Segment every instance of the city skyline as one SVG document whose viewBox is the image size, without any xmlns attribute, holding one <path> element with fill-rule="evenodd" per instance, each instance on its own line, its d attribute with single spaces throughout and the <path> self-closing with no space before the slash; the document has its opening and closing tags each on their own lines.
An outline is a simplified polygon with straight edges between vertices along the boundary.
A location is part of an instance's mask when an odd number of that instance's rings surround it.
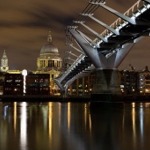
<svg viewBox="0 0 150 150">
<path fill-rule="evenodd" d="M 66 46 L 65 35 L 65 28 L 72 23 L 73 19 L 77 18 L 77 17 L 83 10 L 88 3 L 87 0 L 78 1 L 74 2 L 73 0 L 64 0 L 63 2 L 59 0 L 52 1 L 44 0 L 43 1 L 37 0 L 30 0 L 22 1 L 24 0 L 19 1 L 15 0 L 13 2 L 9 0 L 4 0 L 6 1 L 1 2 L 0 8 L 0 55 L 2 55 L 5 49 L 8 57 L 10 69 L 21 69 L 36 70 L 36 60 L 39 55 L 41 47 L 46 43 L 49 29 L 52 33 L 53 43 L 59 50 L 61 56 L 63 57 L 64 52 L 67 50 L 74 50 Z M 123 69 L 127 68 L 129 64 L 132 64 L 135 68 L 140 69 L 144 68 L 149 62 L 150 53 L 148 51 L 150 47 L 148 43 L 149 41 L 149 37 L 143 39 L 132 48 L 130 52 L 122 63 L 119 68 Z M 128 1 L 120 0 L 106 0 L 107 5 L 123 13 L 131 7 L 137 0 L 126 0 Z M 99 9 L 99 12 L 95 15 L 98 15 L 98 18 L 109 24 L 113 23 L 117 19 L 105 11 Z M 97 26 L 93 26 L 95 30 L 98 27 L 100 34 L 104 29 L 97 25 Z M 109 17 L 104 17 L 107 15 Z"/>
</svg>

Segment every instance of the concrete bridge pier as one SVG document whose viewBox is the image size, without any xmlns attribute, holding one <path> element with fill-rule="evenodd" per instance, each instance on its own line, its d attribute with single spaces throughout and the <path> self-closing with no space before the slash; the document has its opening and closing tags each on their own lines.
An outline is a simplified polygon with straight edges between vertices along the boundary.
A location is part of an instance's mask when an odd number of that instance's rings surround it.
<svg viewBox="0 0 150 150">
<path fill-rule="evenodd" d="M 91 97 L 95 99 L 102 100 L 109 99 L 115 96 L 117 96 L 117 97 L 121 95 L 120 85 L 121 81 L 121 77 L 119 72 L 116 68 L 116 70 L 110 69 L 106 69 L 98 70 L 98 69 L 94 72 L 95 78 L 93 85 L 93 88 Z"/>
</svg>

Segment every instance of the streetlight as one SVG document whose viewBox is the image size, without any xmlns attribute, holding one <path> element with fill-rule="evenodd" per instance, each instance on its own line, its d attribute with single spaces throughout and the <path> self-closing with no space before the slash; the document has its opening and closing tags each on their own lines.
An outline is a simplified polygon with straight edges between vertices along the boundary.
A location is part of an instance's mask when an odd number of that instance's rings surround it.
<svg viewBox="0 0 150 150">
<path fill-rule="evenodd" d="M 25 68 L 23 71 L 22 69 L 23 81 L 23 94 L 26 94 L 26 82 L 27 70 Z"/>
</svg>

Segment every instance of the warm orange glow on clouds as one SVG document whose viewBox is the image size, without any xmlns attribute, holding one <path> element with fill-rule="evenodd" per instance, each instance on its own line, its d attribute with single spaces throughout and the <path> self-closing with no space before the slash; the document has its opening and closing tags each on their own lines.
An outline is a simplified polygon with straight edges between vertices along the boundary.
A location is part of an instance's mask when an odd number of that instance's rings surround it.
<svg viewBox="0 0 150 150">
<path fill-rule="evenodd" d="M 57 46 L 60 52 L 61 56 L 63 56 L 64 51 L 68 49 L 65 44 L 65 29 L 67 25 L 71 24 L 72 20 L 78 16 L 80 12 L 84 9 L 88 2 L 88 0 L 27 0 L 6 0 L 0 2 L 0 58 L 4 49 L 5 49 L 9 59 L 9 63 L 10 69 L 22 69 L 26 68 L 31 70 L 36 69 L 36 59 L 40 52 L 41 46 L 46 42 L 47 38 L 48 30 L 51 30 L 53 38 L 53 42 L 55 46 Z M 126 67 L 130 63 L 141 68 L 148 64 L 150 56 L 149 49 L 150 49 L 149 42 L 149 38 L 143 40 L 134 47 L 126 58 L 121 65 L 122 68 Z M 107 5 L 112 7 L 121 12 L 124 12 L 136 2 L 136 0 L 106 0 Z M 104 10 L 99 10 L 96 14 L 96 16 L 104 21 L 109 24 L 115 21 L 115 17 L 108 13 L 104 12 Z M 99 27 L 98 25 L 93 25 L 93 28 L 100 32 L 101 32 L 105 29 Z"/>
</svg>

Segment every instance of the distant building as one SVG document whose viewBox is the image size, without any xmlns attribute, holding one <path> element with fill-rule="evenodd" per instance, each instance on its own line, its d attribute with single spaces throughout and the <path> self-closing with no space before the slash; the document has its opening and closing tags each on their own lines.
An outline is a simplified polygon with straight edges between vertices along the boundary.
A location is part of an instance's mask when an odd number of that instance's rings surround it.
<svg viewBox="0 0 150 150">
<path fill-rule="evenodd" d="M 9 70 L 8 59 L 7 54 L 6 56 L 6 52 L 5 49 L 1 58 L 0 73 L 0 95 L 22 95 L 23 93 L 22 89 L 23 83 L 23 79 L 21 73 L 21 71 L 17 70 Z"/>
<path fill-rule="evenodd" d="M 50 94 L 53 95 L 59 95 L 60 93 L 60 91 L 57 85 L 55 84 L 54 79 L 55 78 L 59 76 L 62 70 L 62 60 L 59 54 L 58 48 L 53 45 L 52 40 L 51 32 L 49 30 L 49 32 L 46 44 L 43 45 L 41 49 L 39 57 L 37 59 L 37 69 L 36 73 L 41 74 L 46 73 L 50 74 Z"/>
<path fill-rule="evenodd" d="M 58 48 L 53 45 L 52 40 L 51 32 L 49 32 L 47 40 L 47 42 L 42 46 L 39 57 L 37 59 L 37 67 L 36 71 L 32 71 L 26 75 L 26 81 L 25 81 L 21 71 L 19 70 L 9 70 L 8 62 L 8 58 L 6 54 L 6 51 L 4 50 L 1 60 L 0 71 L 0 95 L 14 95 L 12 94 L 21 95 L 60 95 L 60 90 L 54 81 L 54 78 L 58 77 L 62 71 L 62 60 L 59 54 Z M 24 81 L 25 82 L 25 86 L 24 83 Z"/>
<path fill-rule="evenodd" d="M 0 95 L 3 95 L 4 93 L 4 86 L 5 76 L 5 72 L 0 72 Z"/>
<path fill-rule="evenodd" d="M 91 95 L 92 91 L 93 83 L 95 78 L 94 73 L 93 75 L 92 73 L 88 75 L 81 78 L 76 79 L 69 87 L 68 90 L 68 95 L 73 96 L 80 96 L 89 97 Z"/>
<path fill-rule="evenodd" d="M 120 85 L 122 93 L 126 95 L 137 94 L 138 96 L 138 94 L 142 95 L 146 95 L 150 94 L 150 72 L 147 66 L 146 66 L 144 70 L 141 71 L 137 71 L 132 68 L 132 70 L 124 70 L 120 71 L 121 73 L 121 85 Z"/>
<path fill-rule="evenodd" d="M 120 70 L 121 76 L 121 84 L 120 86 L 122 94 L 127 95 L 131 95 L 140 93 L 139 92 L 139 72 L 134 70 L 122 70 L 121 72 Z"/>
<path fill-rule="evenodd" d="M 30 73 L 24 78 L 23 74 L 21 73 L 4 73 L 0 75 L 0 94 L 3 95 L 37 95 L 50 95 L 49 78 L 50 80 L 49 74 L 38 74 Z"/>
<path fill-rule="evenodd" d="M 50 81 L 50 75 L 48 74 L 37 74 L 31 73 L 27 75 L 26 78 L 26 95 L 50 95 L 50 85 L 49 87 Z"/>
<path fill-rule="evenodd" d="M 22 74 L 12 74 L 6 73 L 4 77 L 4 84 L 3 91 L 3 95 L 23 95 L 23 78 Z"/>
<path fill-rule="evenodd" d="M 146 66 L 144 70 L 139 72 L 139 82 L 140 82 L 139 86 L 140 90 L 140 94 L 141 94 L 145 95 L 150 94 L 150 72 L 148 68 L 148 66 Z"/>
</svg>

